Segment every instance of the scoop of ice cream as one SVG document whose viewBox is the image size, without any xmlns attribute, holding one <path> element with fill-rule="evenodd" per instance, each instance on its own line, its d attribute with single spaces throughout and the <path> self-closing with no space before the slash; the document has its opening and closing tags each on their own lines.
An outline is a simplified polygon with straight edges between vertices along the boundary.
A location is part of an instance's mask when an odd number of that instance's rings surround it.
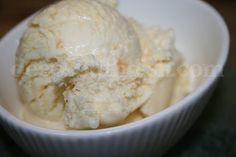
<svg viewBox="0 0 236 157">
<path fill-rule="evenodd" d="M 23 35 L 16 56 L 16 77 L 20 95 L 25 107 L 23 111 L 23 118 L 28 122 L 45 127 L 60 129 L 92 129 L 117 125 L 127 123 L 141 119 L 145 116 L 149 116 L 162 110 L 183 97 L 190 92 L 191 81 L 188 73 L 185 72 L 177 73 L 177 69 L 183 62 L 183 58 L 175 47 L 174 34 L 172 30 L 163 30 L 158 27 L 145 27 L 134 20 L 123 17 L 115 8 L 117 4 L 116 0 L 63 0 L 52 5 L 38 12 L 30 21 L 27 29 Z M 182 83 L 188 81 L 185 89 L 176 84 L 184 84 Z"/>
<path fill-rule="evenodd" d="M 177 72 L 178 67 L 180 67 L 183 62 L 183 58 L 180 54 L 175 47 L 175 40 L 174 31 L 171 29 L 164 30 L 159 27 L 155 26 L 156 27 L 145 26 L 140 24 L 134 20 L 130 18 L 130 22 L 138 36 L 142 53 L 142 64 L 149 68 L 151 70 L 148 74 L 148 80 L 152 85 L 152 94 L 148 101 L 139 109 L 145 116 L 149 116 L 159 112 L 163 110 L 171 104 L 174 96 L 179 92 L 173 92 L 177 86 L 174 84 L 179 84 L 176 80 L 177 76 Z M 179 93 L 189 93 L 189 91 L 183 87 L 181 92 Z M 183 77 L 187 80 L 189 79 L 188 74 Z M 188 84 L 186 87 L 188 88 Z"/>
<path fill-rule="evenodd" d="M 100 125 L 113 125 L 125 119 L 128 115 L 139 107 L 147 100 L 151 93 L 151 89 L 143 81 L 146 74 L 145 69 L 141 63 L 141 52 L 138 38 L 135 32 L 127 20 L 114 9 L 105 3 L 89 0 L 65 0 L 52 5 L 36 14 L 30 22 L 27 29 L 22 38 L 16 57 L 16 73 L 19 90 L 23 102 L 30 112 L 44 119 L 57 121 L 64 120 L 67 127 L 79 129 L 90 128 L 96 128 Z"/>
</svg>

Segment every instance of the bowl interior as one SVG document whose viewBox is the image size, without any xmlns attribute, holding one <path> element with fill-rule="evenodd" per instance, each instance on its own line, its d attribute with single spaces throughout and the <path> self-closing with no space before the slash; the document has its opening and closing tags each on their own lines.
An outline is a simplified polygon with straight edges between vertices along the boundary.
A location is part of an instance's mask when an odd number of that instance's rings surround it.
<svg viewBox="0 0 236 157">
<path fill-rule="evenodd" d="M 190 63 L 199 64 L 209 64 L 216 65 L 222 49 L 223 47 L 224 34 L 222 33 L 222 29 L 216 16 L 210 12 L 208 8 L 203 4 L 205 2 L 194 2 L 186 0 L 151 0 L 141 1 L 131 0 L 127 1 L 123 0 L 120 0 L 120 11 L 124 13 L 125 15 L 133 17 L 143 23 L 151 25 L 159 25 L 163 28 L 174 28 L 176 35 L 176 44 L 177 48 L 181 51 Z"/>
<path fill-rule="evenodd" d="M 219 59 L 222 53 L 227 53 L 223 51 L 226 43 L 225 40 L 225 33 L 222 27 L 224 26 L 222 21 L 213 10 L 201 1 L 177 0 L 147 0 L 143 1 L 131 0 L 120 0 L 119 10 L 126 15 L 134 18 L 143 23 L 153 25 L 159 25 L 163 28 L 173 28 L 176 33 L 176 46 L 184 55 L 189 63 L 196 64 L 205 64 L 215 66 L 219 64 Z M 18 112 L 22 104 L 21 103 L 18 98 L 14 76 L 15 53 L 21 36 L 26 27 L 28 20 L 25 20 L 16 27 L 9 33 L 6 35 L 0 43 L 0 91 L 1 105 L 11 113 L 18 117 Z"/>
</svg>

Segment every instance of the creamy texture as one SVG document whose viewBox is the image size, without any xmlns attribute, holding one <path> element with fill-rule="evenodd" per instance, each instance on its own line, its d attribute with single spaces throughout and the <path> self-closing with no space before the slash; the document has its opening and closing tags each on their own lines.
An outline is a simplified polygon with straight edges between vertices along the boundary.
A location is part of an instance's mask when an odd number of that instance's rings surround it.
<svg viewBox="0 0 236 157">
<path fill-rule="evenodd" d="M 36 14 L 29 24 L 27 29 L 22 37 L 16 56 L 16 77 L 20 96 L 25 107 L 22 113 L 22 118 L 31 123 L 45 127 L 57 129 L 93 129 L 118 125 L 138 120 L 151 115 L 160 111 L 182 98 L 194 89 L 191 82 L 184 88 L 178 85 L 191 78 L 187 70 L 178 73 L 176 69 L 183 63 L 182 57 L 175 48 L 174 43 L 174 34 L 172 30 L 163 30 L 158 27 L 147 27 L 143 26 L 134 20 L 123 17 L 115 8 L 118 3 L 114 0 L 64 0 L 52 5 Z"/>
<path fill-rule="evenodd" d="M 118 5 L 118 1 L 116 0 L 94 0 L 100 2 L 101 2 L 108 5 L 112 7 L 116 7 Z"/>
</svg>

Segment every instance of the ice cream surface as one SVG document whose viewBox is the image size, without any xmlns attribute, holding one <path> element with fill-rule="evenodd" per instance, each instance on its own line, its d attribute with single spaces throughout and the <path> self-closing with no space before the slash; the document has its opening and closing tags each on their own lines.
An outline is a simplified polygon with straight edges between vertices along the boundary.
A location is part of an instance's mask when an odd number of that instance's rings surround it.
<svg viewBox="0 0 236 157">
<path fill-rule="evenodd" d="M 26 30 L 21 39 L 16 55 L 16 78 L 20 97 L 24 105 L 22 116 L 23 119 L 31 123 L 45 127 L 57 129 L 96 129 L 96 128 L 113 126 L 141 119 L 146 116 L 149 116 L 162 110 L 170 105 L 170 103 L 174 103 L 193 90 L 186 85 L 186 88 L 177 88 L 177 84 L 182 81 L 181 77 L 188 81 L 189 76 L 188 72 L 184 71 L 184 77 L 176 70 L 183 62 L 183 58 L 175 48 L 174 33 L 172 30 L 163 30 L 158 27 L 147 27 L 140 24 L 134 20 L 122 16 L 116 9 L 117 2 L 114 0 L 63 0 L 51 5 L 37 13 L 30 21 Z"/>
</svg>

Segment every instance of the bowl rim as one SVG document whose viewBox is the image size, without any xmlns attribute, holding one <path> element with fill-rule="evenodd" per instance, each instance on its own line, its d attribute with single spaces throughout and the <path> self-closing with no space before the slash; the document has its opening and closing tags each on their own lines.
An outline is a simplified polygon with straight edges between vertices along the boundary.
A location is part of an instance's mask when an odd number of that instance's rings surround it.
<svg viewBox="0 0 236 157">
<path fill-rule="evenodd" d="M 108 128 L 93 130 L 57 130 L 40 127 L 26 122 L 15 117 L 9 112 L 0 104 L 0 117 L 9 123 L 10 123 L 16 127 L 27 130 L 33 132 L 50 136 L 72 137 L 89 138 L 93 138 L 94 136 L 98 137 L 99 136 L 112 135 L 119 132 L 120 133 L 130 131 L 134 129 L 139 129 L 154 123 L 159 119 L 161 119 L 167 115 L 171 114 L 189 104 L 194 100 L 198 98 L 214 83 L 221 73 L 226 62 L 229 52 L 230 38 L 229 31 L 225 22 L 223 18 L 216 9 L 206 2 L 201 0 L 191 1 L 186 0 L 188 2 L 203 8 L 215 17 L 220 27 L 223 37 L 222 49 L 220 50 L 221 54 L 217 62 L 218 65 L 220 65 L 220 69 L 215 72 L 213 76 L 209 77 L 193 92 L 175 104 L 158 113 L 138 121 L 118 126 Z M 10 32 L 5 35 L 0 42 L 0 45 L 9 39 L 14 33 L 13 31 L 23 23 L 29 19 L 27 18 L 13 28 Z"/>
</svg>

